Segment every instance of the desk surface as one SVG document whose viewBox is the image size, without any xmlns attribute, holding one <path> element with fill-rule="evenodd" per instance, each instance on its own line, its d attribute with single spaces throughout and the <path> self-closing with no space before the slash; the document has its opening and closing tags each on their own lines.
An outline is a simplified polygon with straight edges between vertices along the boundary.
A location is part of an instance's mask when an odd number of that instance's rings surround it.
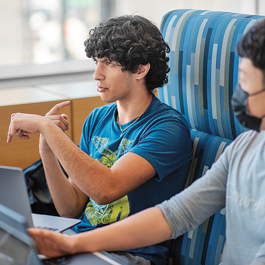
<svg viewBox="0 0 265 265">
<path fill-rule="evenodd" d="M 44 264 L 61 264 L 78 265 L 110 265 L 108 264 L 115 265 L 121 265 L 121 264 L 109 258 L 103 254 L 99 252 L 93 252 L 91 253 L 80 253 L 62 257 L 56 258 L 52 258 L 47 260 L 46 263 L 44 262 Z M 38 255 L 39 257 L 44 257 L 42 260 L 45 261 L 46 259 L 43 255 Z"/>
<path fill-rule="evenodd" d="M 53 94 L 48 91 L 45 91 L 32 86 L 32 87 L 11 88 L 7 89 L 1 89 L 0 92 L 0 106 L 8 106 L 25 104 L 46 102 L 55 101 L 67 100 L 68 98 L 65 96 L 57 94 Z"/>
<path fill-rule="evenodd" d="M 78 82 L 67 83 L 63 83 L 47 85 L 32 86 L 26 87 L 14 88 L 4 89 L 0 89 L 0 106 L 8 106 L 25 104 L 46 102 L 66 100 L 85 98 L 97 97 L 100 95 L 97 91 L 97 82 L 93 80 Z"/>
<path fill-rule="evenodd" d="M 94 80 L 90 80 L 88 81 L 72 82 L 62 83 L 47 85 L 40 85 L 36 88 L 58 95 L 63 96 L 69 99 L 87 98 L 99 96 L 99 94 L 97 91 L 97 82 Z"/>
</svg>

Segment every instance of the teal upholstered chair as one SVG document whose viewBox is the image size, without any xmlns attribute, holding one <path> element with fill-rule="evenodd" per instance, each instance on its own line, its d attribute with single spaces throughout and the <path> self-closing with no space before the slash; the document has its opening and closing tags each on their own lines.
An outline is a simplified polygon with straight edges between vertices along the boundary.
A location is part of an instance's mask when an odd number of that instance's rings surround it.
<svg viewBox="0 0 265 265">
<path fill-rule="evenodd" d="M 168 84 L 158 90 L 159 98 L 164 102 L 179 110 L 185 117 L 190 124 L 193 143 L 193 158 L 187 182 L 187 186 L 198 178 L 200 178 L 219 156 L 227 145 L 245 129 L 238 122 L 234 116 L 230 105 L 230 101 L 234 88 L 238 81 L 238 67 L 240 60 L 235 51 L 236 45 L 241 36 L 258 20 L 263 17 L 225 12 L 217 12 L 197 10 L 176 10 L 168 13 L 162 18 L 161 31 L 165 40 L 171 48 L 169 65 L 171 69 Z M 170 252 L 169 264 L 192 265 L 210 265 L 219 264 L 220 258 L 225 240 L 225 208 L 207 220 L 196 229 L 172 241 L 172 246 Z"/>
</svg>

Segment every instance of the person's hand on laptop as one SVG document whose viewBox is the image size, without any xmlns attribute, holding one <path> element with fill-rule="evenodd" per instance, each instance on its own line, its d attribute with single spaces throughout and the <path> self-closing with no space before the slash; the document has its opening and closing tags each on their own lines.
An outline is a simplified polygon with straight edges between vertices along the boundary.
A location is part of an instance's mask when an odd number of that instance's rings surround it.
<svg viewBox="0 0 265 265">
<path fill-rule="evenodd" d="M 57 233 L 46 230 L 33 228 L 29 228 L 28 231 L 31 237 L 32 237 L 36 244 L 36 248 L 39 254 L 45 255 L 45 256 L 50 258 L 55 257 L 71 254 L 73 254 L 74 248 L 74 241 L 70 239 L 70 237 L 66 235 L 61 233 Z"/>
<path fill-rule="evenodd" d="M 70 104 L 70 101 L 65 101 L 54 106 L 44 117 L 39 115 L 31 114 L 19 113 L 15 113 L 11 115 L 11 121 L 9 127 L 7 139 L 7 143 L 10 143 L 12 141 L 12 137 L 16 137 L 22 139 L 30 139 L 29 133 L 30 134 L 31 134 L 39 132 L 39 128 L 43 123 L 43 119 L 47 119 L 47 118 L 51 120 L 58 126 L 63 130 L 66 130 L 68 127 L 68 123 L 65 118 L 65 116 L 57 115 L 56 114 L 60 109 Z"/>
</svg>

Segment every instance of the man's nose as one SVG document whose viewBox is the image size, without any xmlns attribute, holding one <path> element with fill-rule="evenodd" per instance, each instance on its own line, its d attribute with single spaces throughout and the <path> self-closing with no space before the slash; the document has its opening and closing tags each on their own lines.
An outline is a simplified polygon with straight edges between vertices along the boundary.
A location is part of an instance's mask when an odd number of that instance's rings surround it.
<svg viewBox="0 0 265 265">
<path fill-rule="evenodd" d="M 102 80 L 104 77 L 101 67 L 98 63 L 96 66 L 96 67 L 93 77 L 95 80 Z"/>
</svg>

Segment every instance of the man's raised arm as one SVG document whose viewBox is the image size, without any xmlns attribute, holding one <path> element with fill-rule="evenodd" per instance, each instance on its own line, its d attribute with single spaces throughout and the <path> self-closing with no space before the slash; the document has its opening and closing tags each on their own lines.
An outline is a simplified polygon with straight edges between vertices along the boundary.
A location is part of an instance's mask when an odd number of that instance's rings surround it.
<svg viewBox="0 0 265 265">
<path fill-rule="evenodd" d="M 75 145 L 63 132 L 60 128 L 53 123 L 50 119 L 38 115 L 17 113 L 12 115 L 8 133 L 10 141 L 13 136 L 21 138 L 27 133 L 28 134 L 40 132 L 44 138 L 51 150 L 45 154 L 45 159 L 48 163 L 53 165 L 55 172 L 59 174 L 61 180 L 63 180 L 59 171 L 56 159 L 58 159 L 70 177 L 71 188 L 65 181 L 59 182 L 54 181 L 52 186 L 57 185 L 59 189 L 65 189 L 72 193 L 72 187 L 75 187 L 74 191 L 77 196 L 82 196 L 82 202 L 84 202 L 84 197 L 82 193 L 91 198 L 99 204 L 103 205 L 114 201 L 122 197 L 152 178 L 156 173 L 154 168 L 147 160 L 136 154 L 129 152 L 116 161 L 114 165 L 110 168 L 104 165 L 92 158 Z M 58 210 L 61 214 L 65 215 L 62 211 Z M 66 202 L 63 209 L 67 204 Z M 41 155 L 44 157 L 44 153 Z"/>
</svg>

